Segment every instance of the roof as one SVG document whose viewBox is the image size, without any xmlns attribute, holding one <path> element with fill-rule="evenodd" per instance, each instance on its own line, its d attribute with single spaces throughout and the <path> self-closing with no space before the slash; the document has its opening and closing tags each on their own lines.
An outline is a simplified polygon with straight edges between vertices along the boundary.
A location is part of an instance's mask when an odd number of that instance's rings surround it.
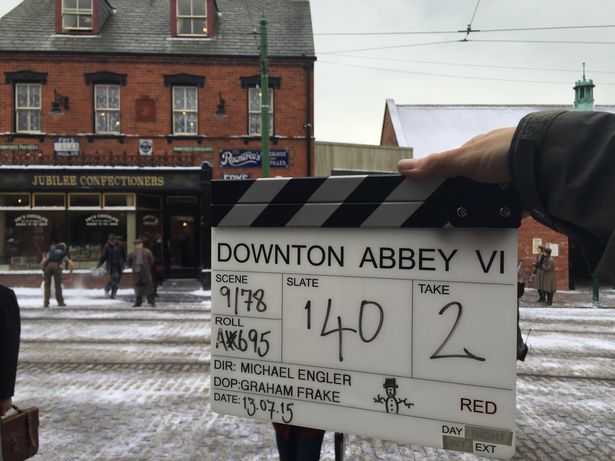
<svg viewBox="0 0 615 461">
<path fill-rule="evenodd" d="M 502 127 L 516 126 L 522 117 L 532 112 L 548 110 L 574 110 L 574 105 L 542 104 L 496 104 L 480 105 L 476 104 L 460 105 L 397 105 L 393 99 L 387 99 L 386 105 L 398 143 L 399 147 L 412 147 L 414 152 L 414 158 L 422 157 L 431 153 L 440 152 L 458 147 L 477 135 Z M 595 110 L 615 113 L 615 105 L 595 105 Z"/>
<path fill-rule="evenodd" d="M 169 0 L 109 0 L 116 12 L 108 18 L 99 34 L 94 36 L 73 36 L 55 33 L 55 0 L 24 0 L 19 5 L 0 19 L 0 52 L 32 52 L 179 55 L 231 56 L 259 56 L 259 35 L 252 32 L 259 29 L 260 19 L 264 13 L 268 23 L 269 57 L 315 57 L 309 1 L 305 0 L 216 0 L 219 9 L 214 38 L 183 38 L 171 37 Z"/>
</svg>

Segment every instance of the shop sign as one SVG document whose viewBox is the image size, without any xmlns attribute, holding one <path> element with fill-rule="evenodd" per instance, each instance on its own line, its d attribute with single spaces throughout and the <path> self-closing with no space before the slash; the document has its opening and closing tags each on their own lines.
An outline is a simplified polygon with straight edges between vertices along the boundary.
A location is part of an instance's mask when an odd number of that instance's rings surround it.
<svg viewBox="0 0 615 461">
<path fill-rule="evenodd" d="M 209 146 L 174 146 L 173 148 L 173 152 L 176 153 L 204 153 L 213 152 L 213 147 Z"/>
<path fill-rule="evenodd" d="M 28 214 L 21 215 L 15 218 L 15 227 L 44 227 L 48 226 L 49 219 L 43 216 L 36 214 L 32 214 L 28 213 Z"/>
<path fill-rule="evenodd" d="M 156 226 L 159 224 L 159 220 L 157 216 L 153 215 L 149 214 L 151 215 L 144 215 L 142 219 L 143 225 L 148 226 Z"/>
<path fill-rule="evenodd" d="M 228 167 L 259 168 L 262 166 L 261 151 L 259 150 L 233 149 L 222 149 L 220 152 L 220 167 Z M 270 167 L 275 168 L 287 168 L 289 165 L 289 155 L 287 150 L 271 150 L 269 158 L 270 160 Z"/>
<path fill-rule="evenodd" d="M 151 139 L 140 139 L 139 142 L 139 154 L 143 156 L 151 156 L 153 152 L 153 140 Z"/>
<path fill-rule="evenodd" d="M 69 137 L 59 137 L 54 140 L 54 152 L 56 156 L 61 157 L 74 157 L 79 155 L 80 150 L 80 146 L 79 142 L 77 138 Z"/>
<path fill-rule="evenodd" d="M 28 151 L 30 152 L 39 150 L 39 146 L 35 144 L 0 144 L 0 151 Z"/>
<path fill-rule="evenodd" d="M 238 180 L 247 179 L 251 178 L 249 173 L 223 173 L 222 178 L 222 179 L 227 180 Z"/>
<path fill-rule="evenodd" d="M 108 214 L 99 213 L 89 216 L 85 218 L 85 222 L 86 226 L 106 227 L 113 226 L 119 226 L 119 218 Z"/>
</svg>

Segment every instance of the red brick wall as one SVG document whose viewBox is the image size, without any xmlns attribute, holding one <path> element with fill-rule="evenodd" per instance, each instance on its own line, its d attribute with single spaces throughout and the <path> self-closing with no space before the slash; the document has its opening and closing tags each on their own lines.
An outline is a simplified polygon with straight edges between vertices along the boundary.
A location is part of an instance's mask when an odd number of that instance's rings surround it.
<svg viewBox="0 0 615 461">
<path fill-rule="evenodd" d="M 519 230 L 519 260 L 524 262 L 523 266 L 527 277 L 531 272 L 537 255 L 532 253 L 532 244 L 534 238 L 541 238 L 543 245 L 548 243 L 557 244 L 559 248 L 559 255 L 553 258 L 556 267 L 557 275 L 557 290 L 569 290 L 569 269 L 568 265 L 569 259 L 569 244 L 568 237 L 540 224 L 532 218 L 528 217 L 522 221 L 522 224 Z"/>
<path fill-rule="evenodd" d="M 385 110 L 385 112 L 382 131 L 380 143 L 381 146 L 399 146 L 391 120 L 391 118 L 387 107 Z"/>
<path fill-rule="evenodd" d="M 204 160 L 211 160 L 214 166 L 214 178 L 221 178 L 222 171 L 219 167 L 219 150 L 228 148 L 260 149 L 260 138 L 248 138 L 247 89 L 241 88 L 240 77 L 253 76 L 259 73 L 258 61 L 252 58 L 152 57 L 116 56 L 108 57 L 30 55 L 12 56 L 0 56 L 0 73 L 27 70 L 49 73 L 47 83 L 42 86 L 42 129 L 47 135 L 44 141 L 20 136 L 15 137 L 14 143 L 40 143 L 40 154 L 34 163 L 50 163 L 53 153 L 53 139 L 57 136 L 78 136 L 82 154 L 137 154 L 139 138 L 154 139 L 154 156 L 172 154 L 174 146 L 197 146 L 197 140 L 173 140 L 170 145 L 165 137 L 172 132 L 172 103 L 171 88 L 164 86 L 163 75 L 184 73 L 202 76 L 206 79 L 204 88 L 199 88 L 199 134 L 204 136 L 201 146 L 211 146 L 214 152 L 194 154 L 193 165 L 198 165 Z M 302 176 L 307 174 L 305 129 L 306 119 L 306 66 L 311 60 L 292 59 L 282 60 L 270 59 L 270 76 L 281 78 L 281 87 L 274 92 L 274 133 L 279 139 L 277 144 L 271 143 L 271 149 L 289 150 L 290 168 L 271 169 L 271 175 Z M 81 134 L 93 132 L 93 86 L 85 84 L 84 73 L 106 71 L 127 74 L 127 84 L 121 87 L 121 133 L 127 135 L 123 144 L 116 138 L 109 139 L 95 138 L 91 142 Z M 0 132 L 14 132 L 14 105 L 13 84 L 0 83 L 0 100 L 7 102 L 0 109 Z M 138 122 L 135 113 L 136 100 L 147 95 L 155 101 L 157 121 L 153 122 Z M 62 116 L 52 117 L 49 113 L 55 90 L 70 98 L 70 107 Z M 226 103 L 226 118 L 220 119 L 215 116 L 220 92 Z M 244 169 L 230 168 L 225 172 L 234 173 L 248 172 L 253 177 L 260 176 L 260 169 Z M 310 89 L 313 96 L 313 71 L 309 70 Z M 1 136 L 0 142 L 7 142 L 8 138 Z M 310 140 L 312 153 L 314 140 Z M 313 114 L 309 121 L 313 126 Z"/>
</svg>

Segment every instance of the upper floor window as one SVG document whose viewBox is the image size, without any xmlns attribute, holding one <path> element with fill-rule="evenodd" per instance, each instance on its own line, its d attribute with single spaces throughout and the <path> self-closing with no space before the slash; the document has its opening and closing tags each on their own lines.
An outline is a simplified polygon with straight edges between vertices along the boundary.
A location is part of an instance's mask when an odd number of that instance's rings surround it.
<svg viewBox="0 0 615 461">
<path fill-rule="evenodd" d="M 41 84 L 37 83 L 17 83 L 15 86 L 15 98 L 16 132 L 41 132 Z"/>
<path fill-rule="evenodd" d="M 177 35 L 184 36 L 207 36 L 207 9 L 206 4 L 207 0 L 177 0 L 176 5 L 177 31 Z"/>
<path fill-rule="evenodd" d="M 173 86 L 172 90 L 173 104 L 173 134 L 185 134 L 196 135 L 198 132 L 198 90 L 196 86 Z"/>
<path fill-rule="evenodd" d="M 93 0 L 62 0 L 62 30 L 78 30 L 91 31 L 93 28 Z"/>
<path fill-rule="evenodd" d="M 261 135 L 261 125 L 262 121 L 261 114 L 261 90 L 257 87 L 250 87 L 248 90 L 248 117 L 249 135 Z M 274 92 L 273 88 L 269 88 L 269 135 L 272 136 L 274 132 L 273 127 L 273 119 L 274 107 L 273 103 L 274 99 Z"/>
<path fill-rule="evenodd" d="M 120 89 L 119 85 L 97 84 L 95 87 L 95 129 L 96 133 L 120 133 Z"/>
</svg>

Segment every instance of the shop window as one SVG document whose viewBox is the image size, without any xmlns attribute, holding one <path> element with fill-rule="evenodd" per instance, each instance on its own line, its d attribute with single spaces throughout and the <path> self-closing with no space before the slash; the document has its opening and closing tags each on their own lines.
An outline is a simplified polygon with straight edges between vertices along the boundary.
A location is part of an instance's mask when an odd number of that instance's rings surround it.
<svg viewBox="0 0 615 461">
<path fill-rule="evenodd" d="M 207 36 L 207 11 L 206 0 L 176 0 L 177 36 Z"/>
<path fill-rule="evenodd" d="M 69 207 L 73 208 L 74 207 L 100 208 L 100 194 L 94 193 L 70 193 L 69 196 Z"/>
<path fill-rule="evenodd" d="M 62 0 L 62 29 L 65 31 L 76 30 L 91 31 L 93 28 L 93 0 Z"/>
<path fill-rule="evenodd" d="M 3 237 L 0 241 L 0 267 L 4 270 L 10 270 L 39 269 L 42 256 L 48 251 L 51 244 L 64 241 L 65 231 L 64 210 L 54 211 L 44 211 L 24 210 L 22 211 L 0 211 L 0 227 Z"/>
<path fill-rule="evenodd" d="M 97 84 L 94 88 L 95 90 L 95 132 L 101 134 L 116 134 L 120 133 L 120 85 Z"/>
<path fill-rule="evenodd" d="M 30 207 L 30 195 L 27 193 L 0 193 L 0 207 L 6 208 L 11 207 Z"/>
<path fill-rule="evenodd" d="M 160 196 L 149 195 L 145 194 L 138 195 L 138 208 L 141 210 L 161 210 L 162 206 L 162 200 Z"/>
<path fill-rule="evenodd" d="M 135 208 L 135 194 L 111 193 L 107 193 L 103 195 L 103 208 L 116 207 L 131 208 Z"/>
<path fill-rule="evenodd" d="M 15 86 L 15 103 L 16 131 L 25 133 L 41 131 L 41 84 L 37 83 L 17 83 Z"/>
<path fill-rule="evenodd" d="M 127 233 L 127 220 L 128 212 L 124 211 L 68 211 L 68 233 L 69 251 L 72 259 L 79 263 L 76 267 L 92 267 L 99 258 L 103 247 L 110 233 L 123 237 L 124 243 L 126 243 Z"/>
<path fill-rule="evenodd" d="M 194 86 L 174 86 L 172 90 L 173 102 L 173 133 L 177 135 L 196 135 L 198 131 L 198 89 Z"/>
<path fill-rule="evenodd" d="M 58 207 L 65 208 L 66 204 L 65 198 L 65 194 L 61 193 L 33 193 L 33 207 Z"/>
<path fill-rule="evenodd" d="M 250 87 L 248 90 L 248 133 L 252 136 L 259 136 L 261 133 L 261 125 L 262 121 L 261 110 L 261 90 L 257 87 Z M 274 91 L 271 87 L 268 92 L 269 96 L 269 133 L 271 137 L 274 132 L 273 126 L 274 118 Z"/>
</svg>

